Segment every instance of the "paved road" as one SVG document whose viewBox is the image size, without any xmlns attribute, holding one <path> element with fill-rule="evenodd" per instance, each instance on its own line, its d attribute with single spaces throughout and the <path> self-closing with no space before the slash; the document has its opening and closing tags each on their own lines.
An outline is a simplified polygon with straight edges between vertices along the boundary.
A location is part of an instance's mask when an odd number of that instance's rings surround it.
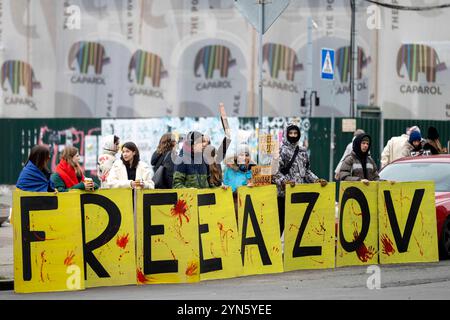
<svg viewBox="0 0 450 320">
<path fill-rule="evenodd" d="M 367 267 L 350 267 L 322 270 L 309 270 L 289 272 L 280 274 L 263 275 L 211 281 L 200 282 L 195 284 L 177 284 L 92 288 L 83 291 L 58 293 L 18 294 L 8 291 L 0 291 L 0 300 L 21 299 L 91 299 L 129 299 L 138 300 L 142 299 L 161 300 L 220 300 L 245 299 L 266 300 L 319 299 L 450 299 L 450 261 L 442 261 L 438 263 L 394 265 L 380 266 L 381 289 L 367 289 L 367 280 L 371 274 L 367 273 Z"/>
</svg>

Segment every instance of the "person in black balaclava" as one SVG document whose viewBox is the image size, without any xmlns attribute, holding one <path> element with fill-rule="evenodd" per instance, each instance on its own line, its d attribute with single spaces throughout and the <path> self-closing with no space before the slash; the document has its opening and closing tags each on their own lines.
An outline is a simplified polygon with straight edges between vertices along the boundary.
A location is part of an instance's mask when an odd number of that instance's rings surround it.
<svg viewBox="0 0 450 320">
<path fill-rule="evenodd" d="M 371 181 L 379 180 L 379 177 L 376 164 L 369 154 L 371 143 L 371 137 L 367 134 L 360 134 L 353 140 L 353 151 L 344 159 L 339 176 L 339 180 L 352 181 L 361 181 L 367 184 Z"/>
<path fill-rule="evenodd" d="M 280 235 L 283 233 L 285 216 L 285 192 L 287 184 L 293 186 L 297 184 L 312 183 L 319 183 L 323 186 L 327 186 L 327 181 L 323 179 L 320 179 L 311 171 L 309 157 L 306 149 L 298 144 L 301 136 L 300 128 L 296 125 L 292 123 L 288 123 L 285 130 L 282 143 L 279 151 L 278 166 L 278 170 L 272 177 L 272 183 L 277 184 L 279 218 L 280 228 Z"/>
</svg>

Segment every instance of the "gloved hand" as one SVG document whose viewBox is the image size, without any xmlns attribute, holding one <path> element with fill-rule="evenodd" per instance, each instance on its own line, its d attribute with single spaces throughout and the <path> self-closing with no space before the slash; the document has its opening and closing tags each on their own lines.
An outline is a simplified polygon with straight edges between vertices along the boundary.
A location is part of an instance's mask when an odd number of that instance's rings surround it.
<svg viewBox="0 0 450 320">
<path fill-rule="evenodd" d="M 365 184 L 367 186 L 369 186 L 369 180 L 365 179 L 362 179 L 361 182 Z"/>
</svg>

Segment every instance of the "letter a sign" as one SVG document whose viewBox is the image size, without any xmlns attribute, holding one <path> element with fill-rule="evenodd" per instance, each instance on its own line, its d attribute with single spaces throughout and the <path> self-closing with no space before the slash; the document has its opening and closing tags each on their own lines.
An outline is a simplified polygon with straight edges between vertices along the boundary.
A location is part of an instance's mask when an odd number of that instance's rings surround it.
<svg viewBox="0 0 450 320">
<path fill-rule="evenodd" d="M 323 48 L 321 51 L 321 77 L 322 79 L 333 80 L 334 78 L 334 62 L 335 52 L 333 49 L 329 49 Z"/>
</svg>

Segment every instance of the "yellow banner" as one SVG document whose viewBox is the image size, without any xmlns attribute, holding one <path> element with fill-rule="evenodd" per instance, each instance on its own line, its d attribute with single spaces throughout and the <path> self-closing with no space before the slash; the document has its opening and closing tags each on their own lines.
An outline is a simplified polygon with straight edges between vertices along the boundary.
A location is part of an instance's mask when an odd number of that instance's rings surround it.
<svg viewBox="0 0 450 320">
<path fill-rule="evenodd" d="M 388 182 L 383 182 L 379 184 L 379 190 L 378 194 L 379 204 L 379 237 L 380 259 L 381 264 L 399 263 L 432 262 L 438 261 L 438 243 L 436 229 L 436 218 L 434 182 L 420 181 L 422 182 L 408 182 L 392 184 Z"/>
<path fill-rule="evenodd" d="M 85 261 L 87 278 L 86 287 L 113 286 L 136 284 L 136 269 L 134 225 L 132 191 L 123 189 L 111 189 L 109 190 L 101 190 L 94 192 L 82 192 L 80 195 L 81 205 L 84 215 L 84 225 Z"/>
<path fill-rule="evenodd" d="M 16 292 L 21 293 L 63 291 L 80 290 L 85 288 L 84 276 L 82 230 L 80 202 L 78 193 L 57 193 L 59 194 L 30 192 L 16 190 L 13 195 L 13 226 L 14 234 L 13 238 L 14 254 L 14 288 Z"/>
<path fill-rule="evenodd" d="M 137 210 L 137 276 L 138 284 L 155 283 L 186 283 L 199 281 L 200 268 L 199 263 L 199 242 L 197 200 L 197 189 L 180 189 L 178 190 L 140 190 L 136 192 Z"/>
<path fill-rule="evenodd" d="M 372 182 L 367 186 L 361 182 L 341 182 L 339 192 L 339 217 L 338 242 L 336 262 L 336 266 L 367 265 L 378 263 L 378 205 L 377 200 L 378 182 Z"/>
<path fill-rule="evenodd" d="M 335 183 L 329 183 L 324 187 L 316 183 L 310 184 L 296 185 L 294 188 L 287 184 L 286 191 L 286 203 L 284 241 L 284 271 L 307 269 L 335 268 L 335 261 Z"/>
<path fill-rule="evenodd" d="M 234 203 L 231 188 L 225 190 L 218 188 L 216 189 L 206 189 L 198 190 L 198 206 L 199 220 L 200 242 L 200 280 L 210 280 L 237 277 L 241 275 L 243 271 L 240 252 L 240 237 L 237 228 L 237 224 L 234 207 Z"/>
<path fill-rule="evenodd" d="M 238 188 L 238 222 L 241 239 L 240 251 L 241 253 L 241 261 L 244 267 L 244 275 L 274 273 L 283 272 L 282 251 L 279 228 L 277 197 L 276 185 L 268 185 L 270 186 L 252 187 L 242 187 Z"/>
</svg>

